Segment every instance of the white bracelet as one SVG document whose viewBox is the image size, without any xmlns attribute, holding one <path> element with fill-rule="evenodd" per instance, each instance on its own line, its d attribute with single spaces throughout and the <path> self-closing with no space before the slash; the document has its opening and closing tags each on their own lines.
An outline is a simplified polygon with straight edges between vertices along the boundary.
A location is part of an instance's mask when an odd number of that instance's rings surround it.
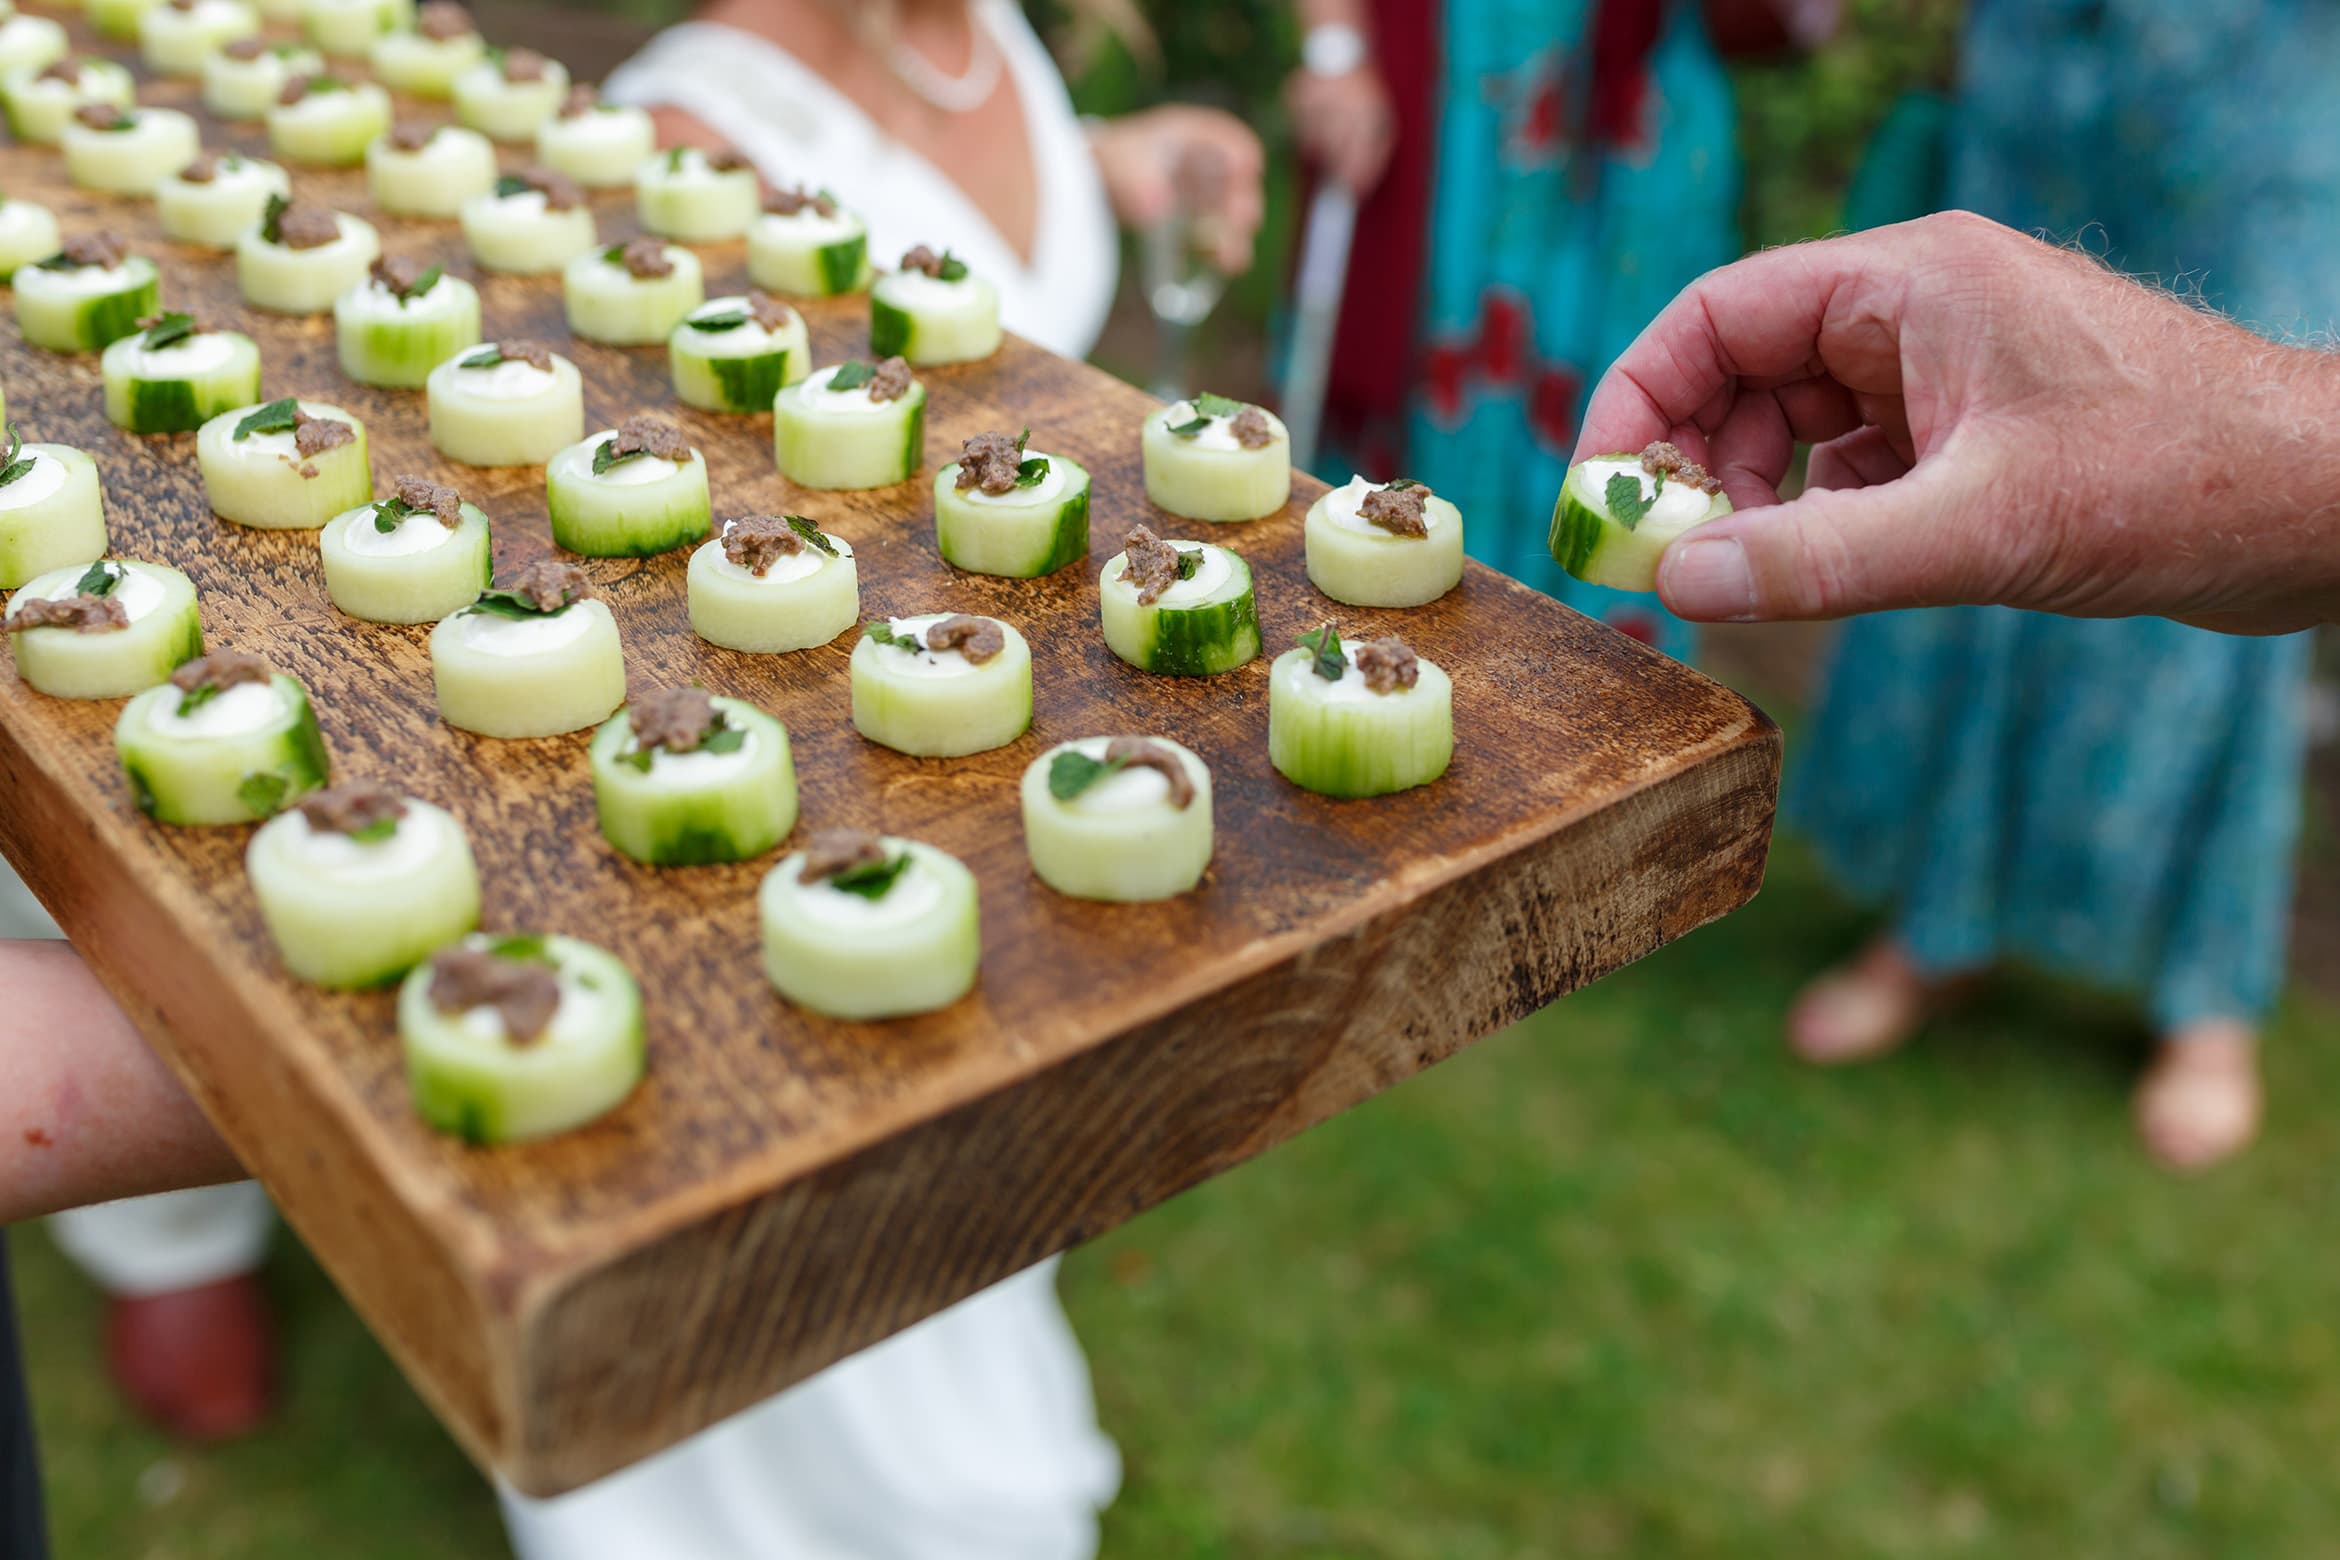
<svg viewBox="0 0 2340 1560">
<path fill-rule="evenodd" d="M 1304 35 L 1301 54 L 1303 67 L 1308 73 L 1321 77 L 1338 77 L 1347 75 L 1365 66 L 1370 56 L 1370 47 L 1365 34 L 1357 27 L 1343 23 L 1327 23 L 1311 27 Z"/>
</svg>

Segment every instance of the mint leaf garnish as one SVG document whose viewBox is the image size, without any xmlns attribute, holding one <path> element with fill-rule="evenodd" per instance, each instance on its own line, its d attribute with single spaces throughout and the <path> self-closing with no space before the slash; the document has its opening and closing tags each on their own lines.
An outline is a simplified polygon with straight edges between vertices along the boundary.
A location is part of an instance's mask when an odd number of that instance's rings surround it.
<svg viewBox="0 0 2340 1560">
<path fill-rule="evenodd" d="M 515 934 L 497 938 L 490 942 L 486 950 L 492 957 L 517 962 L 552 963 L 548 939 L 542 935 L 528 934 Z"/>
<path fill-rule="evenodd" d="M 1183 581 L 1192 579 L 1199 573 L 1203 560 L 1203 551 L 1198 549 L 1180 549 L 1176 569 L 1176 579 Z"/>
<path fill-rule="evenodd" d="M 349 833 L 348 838 L 357 843 L 366 844 L 381 843 L 393 837 L 397 831 L 398 820 L 394 818 L 382 818 Z"/>
<path fill-rule="evenodd" d="M 946 250 L 938 268 L 938 279 L 947 282 L 957 282 L 965 279 L 969 274 L 969 270 L 964 262 Z"/>
<path fill-rule="evenodd" d="M 76 583 L 75 594 L 100 597 L 109 596 L 127 572 L 117 564 L 100 561 L 92 564 Z"/>
<path fill-rule="evenodd" d="M 1638 477 L 1631 473 L 1621 472 L 1612 475 L 1605 484 L 1604 499 L 1611 516 L 1629 533 L 1633 532 L 1654 504 L 1658 493 L 1662 491 L 1663 478 L 1661 474 L 1653 491 L 1645 497 Z"/>
<path fill-rule="evenodd" d="M 1193 397 L 1192 402 L 1199 414 L 1207 418 L 1231 418 L 1241 413 L 1247 403 L 1210 392 L 1203 392 Z"/>
<path fill-rule="evenodd" d="M 150 351 L 160 350 L 187 338 L 194 333 L 195 322 L 191 314 L 173 311 L 163 314 L 143 334 L 142 344 L 144 349 Z"/>
<path fill-rule="evenodd" d="M 249 413 L 239 421 L 232 437 L 239 442 L 254 433 L 292 432 L 297 426 L 298 401 L 293 397 L 285 397 L 262 406 Z"/>
<path fill-rule="evenodd" d="M 688 317 L 685 322 L 691 329 L 707 332 L 722 332 L 742 327 L 749 323 L 752 316 L 744 306 L 709 315 Z"/>
<path fill-rule="evenodd" d="M 4 459 L 0 459 L 0 486 L 6 486 L 30 472 L 39 457 L 22 455 L 23 440 L 11 421 L 6 428 L 8 443 Z"/>
<path fill-rule="evenodd" d="M 863 387 L 874 379 L 876 370 L 874 365 L 864 360 L 855 359 L 842 364 L 828 384 L 831 391 L 845 391 Z"/>
<path fill-rule="evenodd" d="M 829 878 L 830 887 L 874 901 L 883 898 L 909 867 L 912 858 L 905 852 L 881 862 L 867 863 L 850 868 Z"/>
<path fill-rule="evenodd" d="M 515 174 L 503 174 L 497 180 L 494 187 L 494 195 L 500 199 L 509 198 L 533 192 L 535 188 L 527 179 Z"/>
<path fill-rule="evenodd" d="M 417 276 L 411 286 L 403 289 L 392 289 L 401 304 L 426 296 L 438 284 L 443 274 L 443 267 L 434 265 L 427 268 Z"/>
<path fill-rule="evenodd" d="M 614 466 L 647 454 L 645 450 L 631 450 L 621 453 L 613 453 L 613 448 L 617 441 L 614 435 L 596 446 L 591 461 L 591 473 L 596 476 L 603 475 Z"/>
<path fill-rule="evenodd" d="M 221 689 L 217 683 L 205 683 L 183 693 L 177 707 L 176 713 L 182 717 L 190 715 L 208 703 L 220 693 Z"/>
<path fill-rule="evenodd" d="M 831 558 L 839 556 L 833 541 L 820 530 L 816 523 L 803 516 L 789 515 L 783 517 L 791 530 L 809 546 Z"/>
<path fill-rule="evenodd" d="M 1311 653 L 1313 673 L 1329 681 L 1339 681 L 1345 674 L 1348 663 L 1335 623 L 1327 622 L 1316 630 L 1298 636 L 1297 643 Z"/>
<path fill-rule="evenodd" d="M 462 369 L 487 369 L 505 361 L 499 344 L 487 344 L 459 359 L 456 365 Z"/>
<path fill-rule="evenodd" d="M 917 632 L 897 633 L 888 620 L 874 620 L 863 625 L 863 636 L 880 644 L 891 646 L 915 653 L 927 650 L 923 635 Z"/>
<path fill-rule="evenodd" d="M 1052 760 L 1047 778 L 1051 796 L 1060 801 L 1070 801 L 1127 766 L 1125 760 L 1100 760 L 1074 749 L 1067 749 Z"/>
<path fill-rule="evenodd" d="M 287 196 L 272 191 L 267 200 L 260 229 L 260 236 L 268 243 L 281 243 L 281 220 L 291 203 Z"/>
<path fill-rule="evenodd" d="M 540 608 L 533 599 L 510 590 L 492 589 L 483 592 L 469 610 L 519 620 L 557 616 L 573 607 L 576 602 L 567 602 L 558 607 L 547 610 Z"/>
</svg>

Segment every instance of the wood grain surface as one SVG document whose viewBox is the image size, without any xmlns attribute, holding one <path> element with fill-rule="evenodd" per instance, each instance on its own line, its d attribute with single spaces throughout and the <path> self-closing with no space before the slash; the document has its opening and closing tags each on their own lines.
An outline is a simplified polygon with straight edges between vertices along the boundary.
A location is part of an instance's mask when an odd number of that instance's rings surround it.
<svg viewBox="0 0 2340 1560">
<path fill-rule="evenodd" d="M 645 1086 L 606 1120 L 551 1143 L 484 1151 L 432 1134 L 409 1109 L 388 994 L 320 994 L 281 973 L 240 868 L 247 832 L 159 829 L 133 811 L 109 743 L 117 705 L 43 699 L 0 661 L 0 844 L 472 1454 L 530 1492 L 553 1493 L 613 1470 L 1291 1136 L 1747 900 L 1760 884 L 1775 798 L 1779 736 L 1757 709 L 1687 669 L 1477 565 L 1448 599 L 1412 613 L 1338 611 L 1306 583 L 1300 517 L 1322 486 L 1302 479 L 1285 515 L 1241 528 L 1197 527 L 1152 512 L 1141 494 L 1138 391 L 1016 341 L 984 364 L 929 371 L 929 469 L 917 483 L 862 496 L 797 492 L 772 468 L 769 416 L 721 419 L 675 405 L 663 355 L 568 340 L 556 280 L 478 277 L 453 227 L 372 213 L 358 173 L 308 173 L 300 190 L 378 221 L 389 252 L 427 256 L 480 283 L 489 336 L 540 336 L 579 363 L 592 427 L 647 408 L 674 415 L 708 459 L 718 513 L 802 511 L 856 545 L 866 615 L 952 609 L 1002 616 L 1033 642 L 1035 726 L 1013 747 L 959 761 L 915 761 L 862 742 L 848 723 L 847 637 L 810 653 L 753 658 L 708 647 L 688 630 L 682 554 L 587 563 L 621 627 L 634 692 L 696 679 L 777 713 L 794 734 L 806 827 L 855 824 L 925 839 L 964 858 L 981 882 L 985 962 L 978 992 L 942 1014 L 877 1026 L 826 1021 L 781 1004 L 759 976 L 753 889 L 768 863 L 657 872 L 619 858 L 598 835 L 580 736 L 522 743 L 478 739 L 437 723 L 423 631 L 343 619 L 326 600 L 313 533 L 246 532 L 209 515 L 189 436 L 134 438 L 105 423 L 95 360 L 32 351 L 0 326 L 0 380 L 25 436 L 83 446 L 99 462 L 117 554 L 171 563 L 195 579 L 210 642 L 264 653 L 311 687 L 339 778 L 376 775 L 455 809 L 472 832 L 494 928 L 564 931 L 609 946 L 639 972 L 649 1004 L 652 1061 Z M 1354 631 L 1396 631 L 1454 675 L 1458 757 L 1434 787 L 1374 802 L 1328 802 L 1282 782 L 1266 761 L 1267 660 L 1210 682 L 1152 678 L 1112 659 L 1097 633 L 1096 573 L 1133 522 L 1231 544 L 1251 560 L 1271 655 L 1329 614 Z M 1214 766 L 1220 852 L 1202 889 L 1162 906 L 1110 907 L 1059 898 L 1028 872 L 1016 807 L 1020 771 L 1045 746 L 1080 735 L 1154 731 L 1178 738 Z M 113 226 L 163 267 L 165 303 L 238 320 L 264 349 L 264 393 L 330 399 L 366 421 L 378 483 L 412 471 L 455 484 L 492 516 L 499 570 L 551 553 L 539 470 L 480 472 L 441 463 L 426 443 L 421 395 L 352 386 L 337 371 L 329 319 L 285 320 L 239 309 L 230 259 L 164 243 L 147 204 L 72 191 L 51 151 L 0 148 L 0 188 L 53 206 L 68 231 Z M 1094 541 L 1089 561 L 1038 583 L 965 576 L 932 546 L 931 473 L 972 433 L 1025 426 L 1094 474 Z M 808 308 L 818 361 L 866 348 L 863 303 Z M 710 295 L 745 287 L 740 245 L 705 246 Z M 597 201 L 606 239 L 634 231 L 628 198 Z M 147 81 L 141 99 L 200 110 L 190 85 Z M 207 127 L 215 142 L 264 152 L 256 127 Z"/>
</svg>

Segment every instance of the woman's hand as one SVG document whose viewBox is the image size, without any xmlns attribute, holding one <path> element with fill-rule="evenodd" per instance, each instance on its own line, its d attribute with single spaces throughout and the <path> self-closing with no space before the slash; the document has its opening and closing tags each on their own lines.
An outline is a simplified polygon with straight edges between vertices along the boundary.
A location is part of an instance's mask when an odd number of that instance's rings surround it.
<svg viewBox="0 0 2340 1560">
<path fill-rule="evenodd" d="M 2279 346 L 2070 253 L 1964 212 L 1769 252 L 1710 273 L 1680 295 L 1615 363 L 1590 402 L 1578 458 L 1671 440 L 1718 475 L 1739 513 L 1695 528 L 1665 552 L 1657 583 L 1669 607 L 1694 620 L 1817 618 L 1920 605 L 2002 604 L 2079 616 L 2162 615 L 2233 632 L 2283 632 L 2340 617 L 2340 367 L 2329 353 Z M 1801 442 L 1813 445 L 1805 493 L 1783 505 L 1776 493 Z"/>
<path fill-rule="evenodd" d="M 1183 202 L 1191 210 L 1218 268 L 1232 275 L 1250 268 L 1256 236 L 1264 216 L 1264 153 L 1258 137 L 1231 113 L 1192 105 L 1167 105 L 1102 122 L 1093 129 L 1090 142 L 1115 212 L 1124 225 L 1144 229 L 1169 219 Z"/>
<path fill-rule="evenodd" d="M 1360 199 L 1372 191 L 1386 173 L 1394 147 L 1395 121 L 1388 92 L 1378 72 L 1368 64 L 1338 76 L 1324 76 L 1304 69 L 1294 73 L 1286 88 L 1287 105 L 1305 157 Z"/>
</svg>

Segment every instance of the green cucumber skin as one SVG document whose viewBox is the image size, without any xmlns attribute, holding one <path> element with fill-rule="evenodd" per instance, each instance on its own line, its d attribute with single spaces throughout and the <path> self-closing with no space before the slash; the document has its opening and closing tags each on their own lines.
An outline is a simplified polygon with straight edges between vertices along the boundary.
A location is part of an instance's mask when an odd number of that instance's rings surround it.
<svg viewBox="0 0 2340 1560">
<path fill-rule="evenodd" d="M 623 855 L 650 866 L 697 866 L 741 862 L 763 855 L 784 840 L 797 821 L 798 805 L 793 758 L 785 725 L 762 712 L 725 709 L 729 718 L 754 724 L 762 740 L 779 751 L 778 784 L 767 792 L 759 782 L 752 797 L 743 795 L 737 782 L 703 794 L 680 792 L 657 796 L 627 795 L 615 767 L 615 758 L 630 736 L 630 712 L 622 709 L 597 729 L 588 753 L 603 838 Z"/>
<path fill-rule="evenodd" d="M 461 1089 L 457 1080 L 432 1076 L 430 1069 L 411 1063 L 407 1070 L 410 1094 L 417 1111 L 428 1125 L 477 1147 L 492 1147 L 507 1141 L 504 1126 L 478 1095 Z M 646 1070 L 647 1048 L 646 1022 L 637 1019 L 629 1038 L 637 1078 Z"/>
<path fill-rule="evenodd" d="M 82 315 L 82 340 L 87 350 L 101 350 L 116 340 L 137 333 L 139 320 L 157 311 L 159 291 L 157 282 L 148 281 L 123 293 L 92 299 Z"/>
<path fill-rule="evenodd" d="M 135 433 L 154 434 L 192 431 L 211 415 L 199 405 L 193 384 L 187 381 L 137 381 L 131 385 L 131 405 L 128 430 Z"/>
<path fill-rule="evenodd" d="M 1085 474 L 1081 490 L 1061 505 L 1047 551 L 1029 566 L 1010 572 L 980 567 L 966 560 L 963 542 L 954 543 L 954 527 L 942 520 L 938 503 L 937 546 L 945 561 L 969 572 L 991 574 L 999 577 L 1039 579 L 1087 558 L 1090 550 L 1090 489 Z M 954 480 L 957 469 L 956 462 L 938 474 L 938 492 Z"/>
<path fill-rule="evenodd" d="M 672 519 L 664 531 L 638 531 L 621 540 L 602 534 L 597 517 L 580 514 L 548 495 L 548 516 L 553 539 L 564 550 L 586 556 L 613 557 L 650 557 L 705 540 L 711 532 L 711 516 L 704 512 Z"/>
<path fill-rule="evenodd" d="M 1549 549 L 1555 560 L 1572 575 L 1582 579 L 1599 551 L 1608 523 L 1606 518 L 1579 501 L 1565 484 L 1554 510 L 1549 536 Z"/>
<path fill-rule="evenodd" d="M 284 788 L 274 807 L 268 810 L 248 809 L 240 822 L 263 822 L 329 782 L 331 764 L 305 690 L 298 694 L 298 708 L 294 724 L 283 734 L 288 750 L 283 761 L 270 770 L 249 772 L 244 778 L 248 781 L 265 773 L 284 782 Z M 158 789 L 154 778 L 136 758 L 124 753 L 121 764 L 138 811 L 157 823 L 180 827 L 208 826 L 211 820 L 195 819 L 164 799 L 169 783 Z"/>
<path fill-rule="evenodd" d="M 820 248 L 815 251 L 825 293 L 829 296 L 837 296 L 853 292 L 859 284 L 866 263 L 867 239 L 864 233 Z"/>
<path fill-rule="evenodd" d="M 1146 670 L 1157 674 L 1206 677 L 1231 671 L 1257 658 L 1263 646 L 1257 621 L 1255 595 L 1248 590 L 1233 601 L 1208 604 L 1189 609 L 1160 610 L 1155 617 L 1155 639 Z"/>
<path fill-rule="evenodd" d="M 790 352 L 784 351 L 739 358 L 707 358 L 703 360 L 716 380 L 729 410 L 742 413 L 769 412 L 779 391 L 787 381 Z"/>
<path fill-rule="evenodd" d="M 873 296 L 871 302 L 870 341 L 873 356 L 880 360 L 896 356 L 907 356 L 912 338 L 912 321 L 907 313 Z"/>
<path fill-rule="evenodd" d="M 922 393 L 907 425 L 900 481 L 906 482 L 912 479 L 923 465 L 925 429 L 926 399 Z"/>
</svg>

